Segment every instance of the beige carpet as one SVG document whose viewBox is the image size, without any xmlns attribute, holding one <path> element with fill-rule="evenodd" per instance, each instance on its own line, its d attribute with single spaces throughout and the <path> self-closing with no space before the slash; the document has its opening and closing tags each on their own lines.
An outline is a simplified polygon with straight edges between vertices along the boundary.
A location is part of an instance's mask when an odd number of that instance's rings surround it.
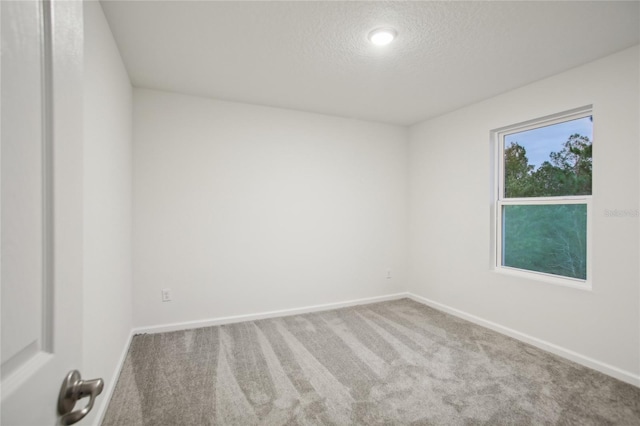
<svg viewBox="0 0 640 426">
<path fill-rule="evenodd" d="M 640 425 L 640 389 L 486 329 L 406 299 L 316 313 L 159 334 L 135 336 L 102 425 L 344 425 L 351 424 L 424 425 L 511 424 Z"/>
</svg>

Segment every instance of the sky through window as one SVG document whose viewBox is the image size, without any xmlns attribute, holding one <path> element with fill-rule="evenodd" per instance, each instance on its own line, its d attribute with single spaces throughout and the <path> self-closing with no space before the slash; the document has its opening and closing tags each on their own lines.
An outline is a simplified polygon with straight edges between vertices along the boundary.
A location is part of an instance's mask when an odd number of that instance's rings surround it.
<svg viewBox="0 0 640 426">
<path fill-rule="evenodd" d="M 550 161 L 549 154 L 552 152 L 558 152 L 562 150 L 564 144 L 572 134 L 577 134 L 588 137 L 590 141 L 593 141 L 593 124 L 590 116 L 582 118 L 548 126 L 537 128 L 530 130 L 506 135 L 504 139 L 506 148 L 516 142 L 521 146 L 525 148 L 529 164 L 534 166 L 534 170 L 538 168 L 544 161 Z"/>
</svg>

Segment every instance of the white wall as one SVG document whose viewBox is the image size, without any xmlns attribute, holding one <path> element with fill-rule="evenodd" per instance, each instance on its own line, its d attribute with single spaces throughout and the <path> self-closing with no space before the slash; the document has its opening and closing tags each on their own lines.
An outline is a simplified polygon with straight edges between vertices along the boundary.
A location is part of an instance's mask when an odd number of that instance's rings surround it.
<svg viewBox="0 0 640 426">
<path fill-rule="evenodd" d="M 614 218 L 605 216 L 604 209 L 637 209 L 639 200 L 639 48 L 635 47 L 611 56 L 412 127 L 410 131 L 410 291 L 432 301 L 497 324 L 576 353 L 581 357 L 620 370 L 620 375 L 640 383 L 640 361 L 639 226 L 637 217 Z M 583 106 L 593 104 L 594 114 L 593 253 L 593 291 L 589 292 L 495 273 L 490 269 L 490 149 L 489 132 L 493 129 Z"/>
<path fill-rule="evenodd" d="M 134 88 L 134 323 L 137 327 L 208 319 L 301 307 L 390 294 L 406 288 L 406 225 L 407 129 L 401 127 Z M 161 288 L 172 288 L 173 302 L 161 303 Z M 393 279 L 385 279 L 387 268 L 392 269 Z"/>
<path fill-rule="evenodd" d="M 106 381 L 104 394 L 97 400 L 100 406 L 94 409 L 86 422 L 96 421 L 107 402 L 109 392 L 117 375 L 118 364 L 132 329 L 132 236 L 132 90 L 129 79 L 101 8 L 97 1 L 84 2 L 85 36 L 84 61 L 85 70 L 84 99 L 84 275 L 83 298 L 84 302 L 83 363 L 81 372 L 84 378 L 102 377 Z"/>
</svg>

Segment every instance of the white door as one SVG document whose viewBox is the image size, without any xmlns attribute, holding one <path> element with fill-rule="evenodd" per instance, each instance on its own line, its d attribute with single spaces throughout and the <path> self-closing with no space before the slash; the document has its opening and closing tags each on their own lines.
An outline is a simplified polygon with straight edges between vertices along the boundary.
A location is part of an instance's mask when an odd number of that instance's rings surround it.
<svg viewBox="0 0 640 426">
<path fill-rule="evenodd" d="M 2 0 L 0 6 L 2 55 L 1 60 L 1 135 L 0 166 L 1 264 L 1 419 L 3 425 L 53 425 L 58 421 L 57 402 L 61 384 L 68 371 L 81 367 L 82 293 L 82 83 L 83 44 L 82 3 L 77 1 Z M 86 398 L 78 402 L 77 407 L 87 403 Z"/>
</svg>

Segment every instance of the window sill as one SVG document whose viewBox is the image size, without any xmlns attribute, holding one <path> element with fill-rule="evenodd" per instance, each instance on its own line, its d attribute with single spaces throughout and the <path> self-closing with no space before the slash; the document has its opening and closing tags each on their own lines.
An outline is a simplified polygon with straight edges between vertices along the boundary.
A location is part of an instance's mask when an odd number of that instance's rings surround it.
<svg viewBox="0 0 640 426">
<path fill-rule="evenodd" d="M 584 291 L 593 291 L 591 282 L 589 279 L 585 281 L 581 280 L 561 277 L 553 275 L 523 270 L 500 266 L 502 267 L 494 267 L 493 271 L 497 273 L 510 276 L 549 284 L 562 286 Z"/>
</svg>

